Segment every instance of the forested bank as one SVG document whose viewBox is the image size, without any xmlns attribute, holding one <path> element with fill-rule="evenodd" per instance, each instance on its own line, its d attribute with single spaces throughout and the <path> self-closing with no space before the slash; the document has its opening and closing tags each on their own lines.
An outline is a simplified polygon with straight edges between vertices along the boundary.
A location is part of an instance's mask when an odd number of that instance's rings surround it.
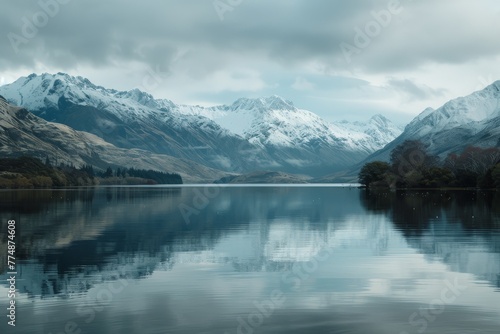
<svg viewBox="0 0 500 334">
<path fill-rule="evenodd" d="M 152 184 L 182 184 L 182 179 L 179 174 L 162 172 L 158 171 L 129 168 L 121 168 L 119 167 L 114 170 L 109 166 L 105 171 L 96 170 L 90 165 L 85 165 L 78 167 L 69 164 L 60 164 L 56 166 L 51 165 L 47 159 L 44 164 L 41 160 L 33 157 L 24 156 L 16 158 L 0 158 L 0 188 L 7 189 L 21 189 L 84 186 L 105 185 L 129 185 Z"/>
<path fill-rule="evenodd" d="M 359 182 L 368 187 L 413 188 L 483 188 L 487 189 L 500 188 L 500 149 L 495 147 L 489 148 L 484 148 L 469 146 L 463 152 L 449 154 L 445 159 L 429 154 L 423 144 L 418 141 L 407 141 L 394 149 L 391 153 L 389 162 L 379 161 L 370 162 L 364 165 L 359 174 Z"/>
</svg>

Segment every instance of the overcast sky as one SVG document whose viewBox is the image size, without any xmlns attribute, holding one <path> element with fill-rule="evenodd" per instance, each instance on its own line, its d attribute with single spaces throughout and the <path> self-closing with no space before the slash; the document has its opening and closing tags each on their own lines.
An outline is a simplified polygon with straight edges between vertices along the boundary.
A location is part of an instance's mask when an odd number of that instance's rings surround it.
<svg viewBox="0 0 500 334">
<path fill-rule="evenodd" d="M 495 0 L 390 0 L 175 0 L 134 1 L 128 0 L 42 0 L 38 1 L 4 1 L 0 13 L 0 83 L 4 84 L 34 72 L 63 72 L 88 78 L 96 84 L 121 90 L 140 88 L 159 98 L 168 98 L 177 103 L 208 105 L 229 104 L 239 97 L 262 97 L 276 94 L 293 101 L 298 107 L 310 110 L 329 120 L 363 120 L 378 112 L 398 122 L 407 122 L 427 107 L 437 107 L 454 97 L 466 95 L 500 79 L 500 2 Z"/>
</svg>

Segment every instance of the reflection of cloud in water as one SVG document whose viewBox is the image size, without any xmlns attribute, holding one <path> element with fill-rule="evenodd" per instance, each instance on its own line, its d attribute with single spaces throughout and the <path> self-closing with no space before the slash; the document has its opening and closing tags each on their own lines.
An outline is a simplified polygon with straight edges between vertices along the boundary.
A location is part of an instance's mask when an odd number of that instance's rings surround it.
<svg viewBox="0 0 500 334">
<path fill-rule="evenodd" d="M 19 281 L 20 303 L 27 315 L 33 313 L 32 323 L 43 323 L 45 318 L 58 318 L 47 330 L 58 332 L 66 319 L 72 319 L 80 302 L 106 284 L 120 278 L 130 279 L 132 283 L 109 303 L 92 324 L 78 322 L 87 332 L 120 331 L 139 332 L 141 327 L 164 333 L 167 328 L 179 333 L 236 331 L 236 318 L 255 310 L 255 302 L 266 300 L 274 288 L 285 292 L 286 303 L 269 318 L 259 332 L 279 332 L 283 323 L 291 324 L 288 332 L 294 332 L 300 321 L 303 327 L 312 331 L 363 331 L 386 333 L 412 330 L 407 323 L 408 317 L 422 306 L 428 305 L 441 293 L 445 280 L 465 282 L 467 289 L 429 328 L 428 333 L 436 333 L 442 327 L 467 330 L 478 324 L 475 319 L 482 317 L 481 327 L 486 334 L 500 314 L 496 289 L 500 267 L 499 229 L 488 222 L 499 218 L 492 212 L 478 213 L 479 207 L 489 202 L 464 203 L 451 195 L 446 202 L 436 202 L 434 198 L 401 197 L 401 201 L 372 198 L 359 198 L 361 190 L 325 189 L 237 189 L 221 188 L 221 194 L 209 202 L 186 226 L 178 210 L 179 203 L 192 203 L 192 189 L 179 189 L 175 192 L 96 191 L 92 198 L 68 197 L 64 200 L 46 199 L 40 210 L 22 215 L 24 240 L 30 240 L 19 267 L 23 280 Z M 282 275 L 315 258 L 326 245 L 332 253 L 304 278 L 296 290 Z M 483 225 L 474 229 L 461 213 L 473 210 Z M 404 212 L 409 206 L 419 208 L 411 217 Z M 5 285 L 0 287 L 0 303 L 4 301 Z M 47 212 L 51 212 L 52 219 L 47 220 Z M 9 208 L 0 206 L 4 214 Z"/>
</svg>

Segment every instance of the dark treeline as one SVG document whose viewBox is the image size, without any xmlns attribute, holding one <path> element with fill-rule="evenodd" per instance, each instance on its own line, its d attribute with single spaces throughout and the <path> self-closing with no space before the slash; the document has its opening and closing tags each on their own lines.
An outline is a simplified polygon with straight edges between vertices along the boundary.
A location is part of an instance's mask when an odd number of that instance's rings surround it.
<svg viewBox="0 0 500 334">
<path fill-rule="evenodd" d="M 41 160 L 33 157 L 24 156 L 16 158 L 0 158 L 0 188 L 10 188 L 14 189 L 64 187 L 73 186 L 90 186 L 102 184 L 182 184 L 182 180 L 181 175 L 150 170 L 143 170 L 131 168 L 117 168 L 115 172 L 110 167 L 105 171 L 95 171 L 93 166 L 89 165 L 84 165 L 78 168 L 70 164 L 66 164 L 62 163 L 57 166 L 52 166 L 47 158 L 44 164 Z"/>
<path fill-rule="evenodd" d="M 61 164 L 58 166 L 52 166 L 47 161 L 46 164 L 36 158 L 24 156 L 17 158 L 0 158 L 0 188 L 45 188 L 56 187 L 79 186 L 88 186 L 98 184 L 93 174 L 84 169 L 65 164 Z"/>
<path fill-rule="evenodd" d="M 179 174 L 171 173 L 167 173 L 158 171 L 150 170 L 146 170 L 130 168 L 118 168 L 114 170 L 110 166 L 105 171 L 96 173 L 96 175 L 104 179 L 141 179 L 148 180 L 147 184 L 183 184 L 182 178 Z"/>
<path fill-rule="evenodd" d="M 390 162 L 376 161 L 365 164 L 359 174 L 359 182 L 364 185 L 370 187 L 413 188 L 433 188 L 452 187 L 481 188 L 500 188 L 500 148 L 483 148 L 468 146 L 463 152 L 450 154 L 443 160 L 436 156 L 429 154 L 421 142 L 408 140 L 395 148 L 390 154 Z"/>
</svg>

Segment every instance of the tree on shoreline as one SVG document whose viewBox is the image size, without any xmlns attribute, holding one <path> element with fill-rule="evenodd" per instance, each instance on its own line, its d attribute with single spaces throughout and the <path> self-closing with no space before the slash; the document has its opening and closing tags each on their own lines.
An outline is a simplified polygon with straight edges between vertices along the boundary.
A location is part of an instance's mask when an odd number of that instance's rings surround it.
<svg viewBox="0 0 500 334">
<path fill-rule="evenodd" d="M 370 185 L 377 182 L 382 182 L 386 178 L 386 174 L 390 169 L 390 165 L 386 162 L 379 161 L 376 161 L 365 164 L 361 170 L 358 177 L 359 183 L 369 186 Z"/>
<path fill-rule="evenodd" d="M 79 169 L 71 164 L 60 163 L 58 166 L 44 163 L 38 158 L 26 156 L 15 158 L 0 158 L 0 188 L 14 189 L 63 187 L 74 186 L 89 186 L 96 185 L 105 180 L 107 184 L 183 184 L 182 178 L 179 174 L 160 172 L 160 171 L 118 168 L 115 174 L 110 166 L 105 172 L 99 171 L 94 171 L 93 165 L 82 165 Z"/>
<path fill-rule="evenodd" d="M 500 148 L 482 148 L 470 146 L 465 148 L 460 154 L 452 153 L 441 164 L 438 157 L 428 154 L 424 145 L 420 141 L 408 140 L 398 146 L 390 154 L 390 164 L 380 161 L 371 162 L 364 165 L 359 174 L 359 182 L 368 187 L 374 187 L 378 186 L 396 188 L 425 188 L 458 187 L 500 188 Z"/>
</svg>

